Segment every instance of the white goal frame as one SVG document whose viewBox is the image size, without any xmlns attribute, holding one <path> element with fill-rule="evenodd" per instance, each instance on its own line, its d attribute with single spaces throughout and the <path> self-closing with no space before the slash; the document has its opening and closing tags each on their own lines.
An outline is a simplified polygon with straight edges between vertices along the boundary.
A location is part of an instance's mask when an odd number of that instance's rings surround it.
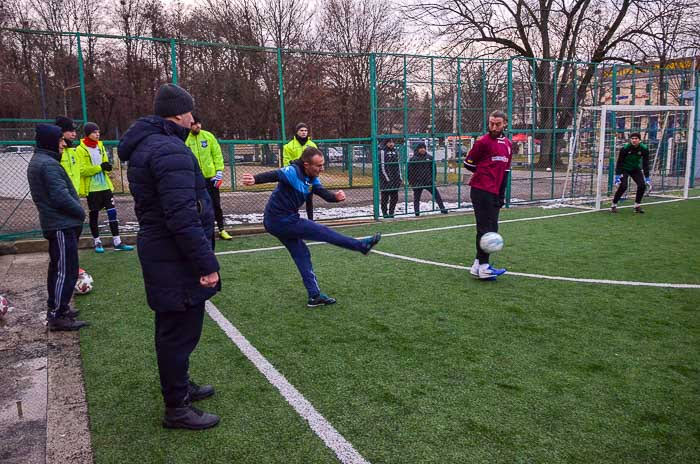
<svg viewBox="0 0 700 464">
<path fill-rule="evenodd" d="M 594 209 L 599 210 L 603 199 L 602 189 L 606 134 L 607 113 L 614 112 L 654 112 L 687 111 L 689 115 L 687 128 L 688 138 L 683 191 L 682 198 L 687 199 L 689 190 L 694 139 L 695 106 L 654 105 L 602 105 L 600 106 L 588 106 L 579 108 L 579 113 L 577 117 L 577 124 L 569 156 L 569 165 L 567 169 L 567 182 L 573 163 L 573 159 L 581 129 L 580 124 L 582 115 L 584 110 L 600 113 L 600 124 L 598 138 L 598 155 L 595 188 L 595 204 Z M 665 121 L 662 131 L 667 130 Z M 565 184 L 564 191 L 567 189 Z"/>
</svg>

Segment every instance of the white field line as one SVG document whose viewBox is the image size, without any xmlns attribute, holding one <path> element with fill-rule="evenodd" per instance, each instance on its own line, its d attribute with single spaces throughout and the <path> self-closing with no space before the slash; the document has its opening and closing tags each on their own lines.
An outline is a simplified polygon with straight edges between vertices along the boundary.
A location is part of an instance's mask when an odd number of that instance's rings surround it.
<svg viewBox="0 0 700 464">
<path fill-rule="evenodd" d="M 268 360 L 264 357 L 216 307 L 212 302 L 206 301 L 206 310 L 209 315 L 219 326 L 240 350 L 282 395 L 300 416 L 307 421 L 314 432 L 336 455 L 340 462 L 347 464 L 370 464 L 353 447 L 313 406 Z"/>
<path fill-rule="evenodd" d="M 688 284 L 668 283 L 624 281 L 601 279 L 592 279 L 542 275 L 538 274 L 514 272 L 508 271 L 507 275 L 541 279 L 586 283 L 611 285 L 640 286 L 668 288 L 700 289 L 700 284 Z M 372 250 L 373 253 L 397 259 L 448 268 L 470 271 L 470 267 L 426 260 L 376 250 Z"/>
<path fill-rule="evenodd" d="M 448 230 L 475 227 L 475 223 L 457 225 L 413 230 L 382 234 L 382 237 L 388 237 Z M 547 219 L 586 214 L 607 210 L 585 210 L 565 213 L 505 220 L 499 221 L 499 224 Z M 263 251 L 270 251 L 284 249 L 284 246 L 269 247 L 217 252 L 216 255 L 223 255 L 253 253 Z M 682 201 L 686 199 L 679 199 L 665 200 L 654 202 L 643 203 L 644 206 Z M 307 245 L 318 245 L 325 244 L 325 242 L 307 242 Z M 631 208 L 635 205 L 619 206 L 618 209 Z M 700 197 L 691 197 L 687 200 L 696 199 L 700 199 Z M 363 237 L 356 237 L 359 239 L 369 237 L 364 235 Z"/>
</svg>

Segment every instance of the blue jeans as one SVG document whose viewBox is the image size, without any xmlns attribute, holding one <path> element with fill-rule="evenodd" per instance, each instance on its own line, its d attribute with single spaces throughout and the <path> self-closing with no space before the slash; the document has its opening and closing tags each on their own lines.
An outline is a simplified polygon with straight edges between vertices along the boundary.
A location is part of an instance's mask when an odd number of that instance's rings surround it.
<svg viewBox="0 0 700 464">
<path fill-rule="evenodd" d="M 328 227 L 300 217 L 290 218 L 265 218 L 264 225 L 268 232 L 279 239 L 289 251 L 299 271 L 310 298 L 314 298 L 321 293 L 312 267 L 310 251 L 303 240 L 311 240 L 328 243 L 355 251 L 362 251 L 367 247 L 362 241 L 338 233 Z"/>
</svg>

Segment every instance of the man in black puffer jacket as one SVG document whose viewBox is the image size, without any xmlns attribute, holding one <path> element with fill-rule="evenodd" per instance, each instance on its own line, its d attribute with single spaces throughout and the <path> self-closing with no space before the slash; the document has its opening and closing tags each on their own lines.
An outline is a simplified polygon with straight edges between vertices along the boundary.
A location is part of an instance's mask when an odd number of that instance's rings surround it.
<svg viewBox="0 0 700 464">
<path fill-rule="evenodd" d="M 148 304 L 155 312 L 155 343 L 162 391 L 166 407 L 163 425 L 170 428 L 204 429 L 217 425 L 220 417 L 193 408 L 190 403 L 215 394 L 211 385 L 197 386 L 188 376 L 189 356 L 196 346 L 201 334 L 206 301 L 220 290 L 219 265 L 212 249 L 214 214 L 206 183 L 195 157 L 185 143 L 193 118 L 194 99 L 185 90 L 174 84 L 165 84 L 158 90 L 154 104 L 155 115 L 140 118 L 130 127 L 121 139 L 118 149 L 120 159 L 128 162 L 128 180 L 140 228 L 137 241 L 139 258 L 142 268 Z"/>
<path fill-rule="evenodd" d="M 420 201 L 423 189 L 432 193 L 442 213 L 447 215 L 448 211 L 445 207 L 439 191 L 435 183 L 434 163 L 432 156 L 428 155 L 425 143 L 421 142 L 415 147 L 414 155 L 409 159 L 408 170 L 409 183 L 413 189 L 414 199 L 414 212 L 416 216 L 420 216 Z"/>
<path fill-rule="evenodd" d="M 49 253 L 50 259 L 47 282 L 48 299 L 47 322 L 50 331 L 75 330 L 87 325 L 85 322 L 76 320 L 77 312 L 70 309 L 69 305 L 78 275 L 78 241 L 85 216 L 73 184 L 60 163 L 62 151 L 66 145 L 61 128 L 53 125 L 41 124 L 36 127 L 36 148 L 27 170 L 27 176 L 33 201 L 39 213 L 40 222 L 44 237 L 49 241 Z"/>
</svg>

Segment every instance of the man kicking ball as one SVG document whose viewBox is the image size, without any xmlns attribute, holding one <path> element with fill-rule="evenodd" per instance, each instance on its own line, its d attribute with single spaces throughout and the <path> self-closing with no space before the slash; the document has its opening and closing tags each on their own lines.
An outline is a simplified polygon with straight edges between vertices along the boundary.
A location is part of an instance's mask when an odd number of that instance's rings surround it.
<svg viewBox="0 0 700 464">
<path fill-rule="evenodd" d="M 359 240 L 338 233 L 328 227 L 300 217 L 298 210 L 314 193 L 328 202 L 339 202 L 345 200 L 345 193 L 341 190 L 334 193 L 323 188 L 318 176 L 324 169 L 324 158 L 321 151 L 314 147 L 307 147 L 299 159 L 293 161 L 287 166 L 280 169 L 255 175 L 248 173 L 242 175 L 242 185 L 250 186 L 263 183 L 278 182 L 277 186 L 271 195 L 264 211 L 264 227 L 271 234 L 278 238 L 289 251 L 300 273 L 308 294 L 308 307 L 335 304 L 336 300 L 321 292 L 313 271 L 310 252 L 304 240 L 312 240 L 330 243 L 347 249 L 361 252 L 366 255 L 381 240 L 381 234 L 377 233 L 371 237 Z"/>
</svg>

